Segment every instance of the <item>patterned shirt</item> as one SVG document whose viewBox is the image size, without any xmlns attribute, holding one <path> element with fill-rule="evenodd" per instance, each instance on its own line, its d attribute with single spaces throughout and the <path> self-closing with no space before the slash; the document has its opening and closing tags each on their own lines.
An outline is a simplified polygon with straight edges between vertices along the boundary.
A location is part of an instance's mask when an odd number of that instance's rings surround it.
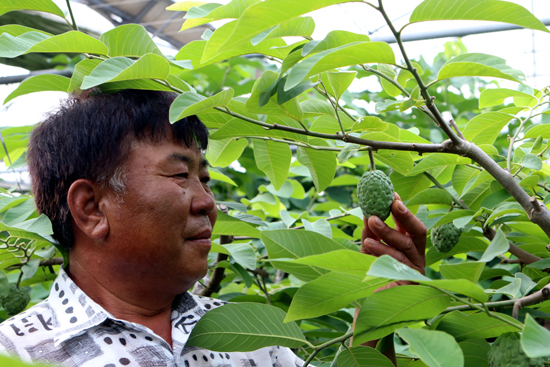
<svg viewBox="0 0 550 367">
<path fill-rule="evenodd" d="M 61 269 L 52 287 L 50 295 L 46 300 L 11 318 L 0 324 L 0 351 L 14 355 L 26 361 L 34 361 L 66 366 L 93 367 L 121 367 L 128 366 L 151 367 L 161 366 L 166 367 L 299 367 L 304 363 L 287 348 L 269 347 L 246 353 L 237 352 L 223 353 L 209 351 L 201 348 L 184 346 L 196 322 L 209 310 L 221 306 L 227 302 L 193 295 L 188 292 L 177 297 L 173 302 L 171 319 L 173 347 L 148 328 L 139 324 L 117 319 L 90 298 L 75 284 L 64 270 Z"/>
</svg>

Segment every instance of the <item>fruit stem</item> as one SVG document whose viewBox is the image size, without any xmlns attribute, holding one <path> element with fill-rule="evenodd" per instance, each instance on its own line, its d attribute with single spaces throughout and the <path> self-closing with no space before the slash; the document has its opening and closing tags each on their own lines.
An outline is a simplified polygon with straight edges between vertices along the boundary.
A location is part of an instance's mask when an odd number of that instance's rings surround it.
<svg viewBox="0 0 550 367">
<path fill-rule="evenodd" d="M 370 164 L 370 170 L 375 172 L 376 168 L 374 161 L 374 157 L 372 149 L 368 149 Z"/>
</svg>

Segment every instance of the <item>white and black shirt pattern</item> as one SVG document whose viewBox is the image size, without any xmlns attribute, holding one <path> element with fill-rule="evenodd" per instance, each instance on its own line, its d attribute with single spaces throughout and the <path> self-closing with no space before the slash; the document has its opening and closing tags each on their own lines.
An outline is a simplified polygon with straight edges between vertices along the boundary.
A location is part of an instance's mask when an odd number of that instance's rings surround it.
<svg viewBox="0 0 550 367">
<path fill-rule="evenodd" d="M 302 366 L 303 361 L 294 355 L 288 348 L 268 347 L 252 352 L 243 353 L 239 352 L 223 353 L 209 351 L 201 348 L 185 346 L 190 333 L 197 322 L 208 310 L 221 306 L 227 302 L 193 295 L 188 292 L 177 297 L 173 303 L 171 319 L 173 347 L 151 330 L 141 325 L 117 319 L 87 296 L 71 279 L 64 270 L 60 269 L 59 275 L 54 282 L 48 299 L 9 319 L 0 324 L 0 353 L 16 356 L 25 361 L 34 361 L 63 366 L 86 367 L 122 367 L 126 366 L 153 367 L 297 367 Z"/>
</svg>

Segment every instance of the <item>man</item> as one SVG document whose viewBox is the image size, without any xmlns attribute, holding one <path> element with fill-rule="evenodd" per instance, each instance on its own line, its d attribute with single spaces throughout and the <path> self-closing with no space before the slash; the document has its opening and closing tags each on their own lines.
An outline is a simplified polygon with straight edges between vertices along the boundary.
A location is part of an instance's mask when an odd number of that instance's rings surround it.
<svg viewBox="0 0 550 367">
<path fill-rule="evenodd" d="M 288 348 L 268 347 L 249 353 L 220 353 L 184 346 L 194 325 L 210 309 L 221 306 L 224 302 L 192 295 L 187 291 L 207 273 L 207 255 L 211 245 L 210 239 L 217 214 L 213 195 L 208 186 L 209 177 L 206 163 L 201 152 L 207 145 L 208 129 L 195 117 L 186 118 L 172 125 L 168 123 L 168 109 L 175 96 L 168 93 L 128 90 L 107 95 L 92 90 L 73 97 L 35 129 L 30 140 L 28 158 L 37 208 L 52 220 L 54 236 L 69 253 L 70 263 L 68 269 L 61 269 L 47 300 L 8 320 L 0 326 L 0 345 L 7 352 L 25 359 L 69 366 L 202 366 L 299 366 L 303 363 Z M 396 231 L 369 218 L 363 251 L 377 255 L 387 253 L 422 270 L 425 239 L 423 225 L 397 200 L 392 211 L 401 226 Z M 396 248 L 382 244 L 382 239 Z"/>
</svg>

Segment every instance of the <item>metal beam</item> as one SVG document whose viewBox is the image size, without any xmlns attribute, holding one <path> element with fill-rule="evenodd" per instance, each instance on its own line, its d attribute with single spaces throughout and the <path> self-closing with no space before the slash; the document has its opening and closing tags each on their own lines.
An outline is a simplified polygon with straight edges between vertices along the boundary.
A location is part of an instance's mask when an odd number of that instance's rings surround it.
<svg viewBox="0 0 550 367">
<path fill-rule="evenodd" d="M 512 30 L 527 29 L 515 25 L 499 23 L 484 25 L 472 27 L 468 27 L 457 29 L 432 31 L 428 32 L 421 32 L 410 34 L 403 34 L 401 39 L 405 42 L 452 37 L 464 37 L 470 35 L 506 31 Z M 379 41 L 389 43 L 395 43 L 396 41 L 393 36 L 385 36 L 381 37 L 371 37 L 371 41 Z M 550 18 L 541 19 L 541 22 L 545 25 L 550 27 Z"/>
</svg>

